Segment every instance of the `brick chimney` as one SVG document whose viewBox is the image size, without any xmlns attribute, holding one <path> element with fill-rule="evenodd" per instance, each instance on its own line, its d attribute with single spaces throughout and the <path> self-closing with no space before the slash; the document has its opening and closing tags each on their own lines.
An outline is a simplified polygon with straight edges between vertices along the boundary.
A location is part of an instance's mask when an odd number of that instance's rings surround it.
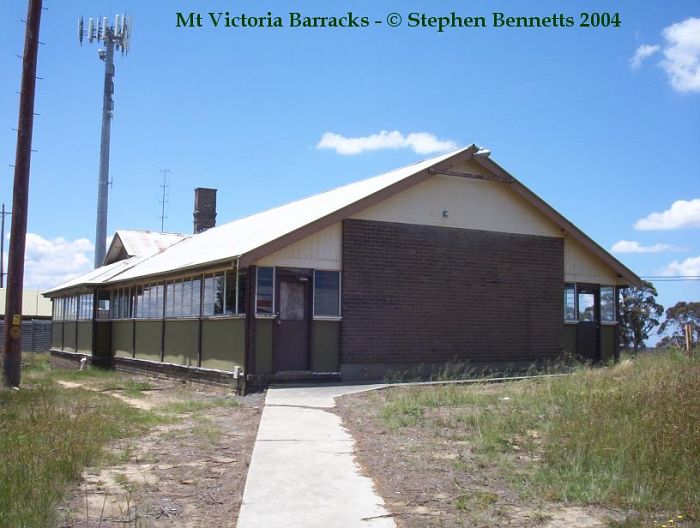
<svg viewBox="0 0 700 528">
<path fill-rule="evenodd" d="M 197 234 L 215 226 L 216 222 L 216 196 L 217 190 L 208 188 L 196 188 L 194 191 L 195 195 L 194 208 L 194 234 Z"/>
</svg>

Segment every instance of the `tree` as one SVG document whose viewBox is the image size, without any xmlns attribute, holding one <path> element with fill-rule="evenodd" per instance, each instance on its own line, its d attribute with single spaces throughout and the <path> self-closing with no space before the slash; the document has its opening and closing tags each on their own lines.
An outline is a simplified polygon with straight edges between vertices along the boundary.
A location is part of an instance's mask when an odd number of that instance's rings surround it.
<svg viewBox="0 0 700 528">
<path fill-rule="evenodd" d="M 678 336 L 670 336 L 666 335 L 658 341 L 656 345 L 656 349 L 683 348 L 683 343 Z"/>
<path fill-rule="evenodd" d="M 680 343 L 685 343 L 685 339 L 684 328 L 686 324 L 690 324 L 692 329 L 692 339 L 696 344 L 700 339 L 700 302 L 687 302 L 681 301 L 666 310 L 666 318 L 659 328 L 658 333 L 663 333 L 669 330 L 671 338 Z"/>
<path fill-rule="evenodd" d="M 624 349 L 632 349 L 634 354 L 638 353 L 639 348 L 644 346 L 644 341 L 649 338 L 650 332 L 660 324 L 659 319 L 663 313 L 664 307 L 656 302 L 657 291 L 651 282 L 643 281 L 641 287 L 630 287 L 623 290 L 620 305 L 620 336 L 621 344 Z"/>
</svg>

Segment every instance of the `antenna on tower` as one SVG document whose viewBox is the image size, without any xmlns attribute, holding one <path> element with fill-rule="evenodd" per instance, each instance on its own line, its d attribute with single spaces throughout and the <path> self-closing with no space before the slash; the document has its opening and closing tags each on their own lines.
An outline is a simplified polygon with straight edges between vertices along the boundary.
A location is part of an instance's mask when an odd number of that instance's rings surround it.
<svg viewBox="0 0 700 528">
<path fill-rule="evenodd" d="M 115 49 L 122 52 L 122 56 L 129 53 L 132 28 L 132 18 L 126 13 L 115 16 L 113 26 L 107 17 L 89 18 L 86 27 L 83 17 L 78 18 L 78 39 L 81 46 L 85 38 L 90 44 L 95 40 L 103 43 L 104 47 L 98 50 L 98 57 L 105 62 L 103 105 L 98 186 L 98 196 L 95 243 L 95 267 L 101 267 L 106 251 L 108 201 L 108 191 L 111 184 L 109 176 L 109 164 L 111 121 L 114 110 L 114 81 L 115 71 L 113 58 Z"/>
<path fill-rule="evenodd" d="M 168 217 L 165 215 L 166 209 L 166 205 L 170 202 L 166 199 L 169 195 L 168 188 L 169 190 L 168 178 L 168 174 L 171 172 L 170 169 L 161 169 L 161 173 L 163 174 L 163 182 L 160 186 L 162 193 L 162 197 L 159 202 L 161 206 L 161 216 L 160 214 L 161 226 L 160 231 L 164 233 L 164 220 Z"/>
</svg>

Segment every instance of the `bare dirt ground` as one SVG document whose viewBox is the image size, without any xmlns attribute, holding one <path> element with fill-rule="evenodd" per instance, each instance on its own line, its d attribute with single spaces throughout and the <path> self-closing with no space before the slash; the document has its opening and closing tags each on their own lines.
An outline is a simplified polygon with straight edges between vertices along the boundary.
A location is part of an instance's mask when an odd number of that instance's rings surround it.
<svg viewBox="0 0 700 528">
<path fill-rule="evenodd" d="M 496 464 L 491 464 L 475 453 L 466 436 L 459 433 L 450 421 L 451 408 L 439 408 L 429 411 L 433 414 L 417 425 L 392 430 L 384 424 L 381 413 L 385 398 L 383 390 L 368 393 L 351 395 L 337 399 L 337 409 L 346 427 L 355 439 L 357 460 L 367 475 L 372 478 L 399 528 L 418 528 L 495 527 L 594 528 L 610 526 L 611 521 L 621 521 L 625 516 L 607 509 L 550 502 L 543 498 L 523 498 L 508 485 L 507 478 Z M 523 455 L 516 463 L 516 471 L 525 471 L 535 461 Z"/>
<path fill-rule="evenodd" d="M 179 381 L 132 376 L 130 382 L 145 383 L 150 387 L 143 391 L 102 390 L 98 382 L 60 382 L 64 387 L 96 390 L 116 397 L 130 405 L 162 415 L 166 423 L 155 426 L 144 436 L 116 441 L 109 448 L 108 461 L 84 470 L 80 482 L 68 492 L 63 504 L 59 508 L 60 527 L 146 527 L 175 526 L 188 528 L 203 527 L 235 527 L 253 445 L 264 400 L 264 393 L 239 398 L 225 388 L 183 383 Z"/>
</svg>

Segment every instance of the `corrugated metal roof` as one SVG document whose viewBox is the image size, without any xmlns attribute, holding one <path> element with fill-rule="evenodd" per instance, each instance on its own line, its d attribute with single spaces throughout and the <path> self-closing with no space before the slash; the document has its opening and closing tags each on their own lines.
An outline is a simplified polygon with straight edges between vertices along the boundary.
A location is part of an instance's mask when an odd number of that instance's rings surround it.
<svg viewBox="0 0 700 528">
<path fill-rule="evenodd" d="M 93 286 L 103 284 L 107 282 L 112 278 L 119 274 L 143 261 L 143 257 L 131 257 L 126 259 L 118 261 L 114 263 L 97 268 L 87 273 L 63 283 L 56 287 L 44 292 L 45 295 L 63 290 L 71 289 L 80 286 Z"/>
<path fill-rule="evenodd" d="M 161 236 L 166 234 L 146 231 L 122 230 L 117 231 L 127 253 L 137 255 L 96 269 L 45 292 L 49 294 L 81 285 L 91 286 L 131 280 L 218 262 L 231 261 L 244 254 L 326 216 L 344 207 L 422 171 L 440 162 L 475 147 L 469 146 L 426 160 L 409 165 L 378 176 L 356 182 L 293 202 L 225 224 L 192 236 L 172 234 L 173 238 L 182 237 L 165 249 L 145 255 L 167 239 Z"/>
<path fill-rule="evenodd" d="M 256 250 L 290 235 L 310 224 L 317 225 L 326 221 L 330 215 L 385 190 L 394 192 L 398 186 L 411 183 L 408 179 L 454 157 L 463 156 L 476 152 L 478 147 L 471 145 L 443 155 L 409 165 L 393 171 L 299 200 L 213 228 L 192 236 L 172 234 L 172 239 L 163 238 L 162 233 L 120 230 L 117 234 L 122 239 L 126 253 L 140 255 L 95 270 L 46 292 L 48 294 L 76 286 L 106 284 L 139 279 L 177 271 L 204 267 L 211 264 L 232 262 L 239 257 L 252 258 Z M 621 274 L 634 283 L 639 281 L 638 277 L 538 197 L 513 178 L 513 185 L 518 185 L 518 192 L 540 210 L 544 211 L 557 224 L 583 242 Z M 507 174 L 502 168 L 487 158 L 478 160 L 492 169 Z M 172 240 L 176 240 L 164 250 L 163 245 Z"/>
<path fill-rule="evenodd" d="M 177 233 L 167 233 L 145 230 L 132 230 L 118 229 L 111 243 L 105 259 L 105 263 L 110 263 L 114 261 L 120 253 L 122 248 L 128 257 L 136 256 L 141 257 L 149 257 L 161 252 L 176 243 L 188 237 L 189 235 Z"/>
<path fill-rule="evenodd" d="M 323 217 L 397 182 L 415 174 L 470 147 L 466 147 L 438 157 L 412 164 L 396 170 L 277 207 L 236 221 L 218 226 L 191 237 L 146 260 L 137 266 L 114 278 L 113 282 L 148 276 L 235 258 Z"/>
</svg>

